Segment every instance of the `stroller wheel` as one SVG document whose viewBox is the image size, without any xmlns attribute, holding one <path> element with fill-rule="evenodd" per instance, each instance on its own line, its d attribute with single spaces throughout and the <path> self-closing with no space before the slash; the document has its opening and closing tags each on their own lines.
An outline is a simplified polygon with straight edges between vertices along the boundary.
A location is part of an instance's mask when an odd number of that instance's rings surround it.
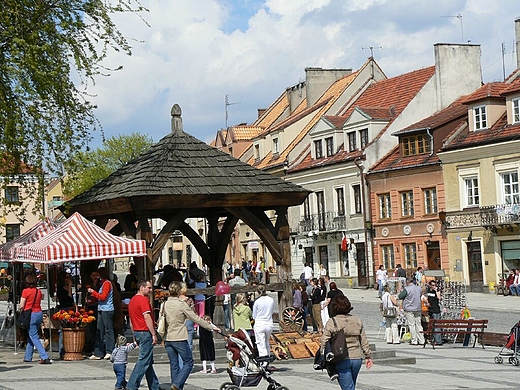
<svg viewBox="0 0 520 390">
<path fill-rule="evenodd" d="M 513 357 L 512 360 L 511 364 L 516 365 L 514 366 L 518 366 L 520 365 L 520 361 L 517 357 Z"/>
<path fill-rule="evenodd" d="M 227 390 L 240 390 L 240 387 L 233 384 L 229 386 L 228 385 Z"/>
<path fill-rule="evenodd" d="M 494 362 L 497 364 L 501 364 L 503 363 L 503 359 L 501 357 L 497 356 L 494 358 Z"/>
<path fill-rule="evenodd" d="M 290 390 L 288 388 L 284 386 L 281 386 L 276 389 L 277 390 Z"/>
<path fill-rule="evenodd" d="M 234 384 L 230 382 L 226 382 L 224 383 L 220 386 L 219 390 L 227 390 L 231 387 L 229 386 L 234 386 Z"/>
</svg>

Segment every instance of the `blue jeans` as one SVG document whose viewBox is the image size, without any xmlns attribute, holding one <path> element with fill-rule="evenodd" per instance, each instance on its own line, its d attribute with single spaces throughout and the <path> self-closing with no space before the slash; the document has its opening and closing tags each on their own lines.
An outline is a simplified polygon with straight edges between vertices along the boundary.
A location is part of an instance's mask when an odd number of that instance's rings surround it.
<svg viewBox="0 0 520 390">
<path fill-rule="evenodd" d="M 379 280 L 377 281 L 379 286 L 378 292 L 378 296 L 381 297 L 383 294 L 383 280 Z"/>
<path fill-rule="evenodd" d="M 43 360 L 48 359 L 48 355 L 45 350 L 40 341 L 39 336 L 39 331 L 42 321 L 43 317 L 43 313 L 40 311 L 36 312 L 32 312 L 31 315 L 30 325 L 28 331 L 28 338 L 24 358 L 25 361 L 31 361 L 33 356 L 34 347 L 36 347 L 40 357 Z"/>
<path fill-rule="evenodd" d="M 114 336 L 114 332 L 113 321 L 114 311 L 99 311 L 97 319 L 97 331 L 95 343 L 95 350 L 94 354 L 97 356 L 102 357 L 106 354 L 111 354 L 114 348 L 115 343 Z"/>
<path fill-rule="evenodd" d="M 121 389 L 126 387 L 127 383 L 126 379 L 125 378 L 126 374 L 126 370 L 127 364 L 114 364 L 113 367 L 114 372 L 116 376 L 116 381 L 115 388 Z"/>
<path fill-rule="evenodd" d="M 195 330 L 194 329 L 194 322 L 191 320 L 186 320 L 185 323 L 188 333 L 188 344 L 191 350 L 193 351 L 193 339 Z M 182 368 L 183 366 L 183 362 L 181 357 L 179 354 L 178 359 L 179 363 L 179 367 Z"/>
<path fill-rule="evenodd" d="M 340 386 L 342 390 L 355 390 L 356 381 L 362 364 L 362 359 L 346 359 L 337 363 L 336 364 L 336 369 L 339 375 L 338 380 Z"/>
<path fill-rule="evenodd" d="M 192 353 L 187 340 L 183 341 L 165 341 L 164 345 L 169 359 L 170 365 L 171 385 L 176 387 L 182 390 L 187 379 L 192 371 L 194 364 Z M 182 369 L 179 365 L 179 355 L 183 363 Z"/>
<path fill-rule="evenodd" d="M 136 364 L 131 374 L 126 387 L 129 390 L 137 390 L 139 387 L 143 377 L 146 376 L 149 390 L 159 390 L 159 381 L 153 368 L 153 351 L 152 336 L 149 331 L 134 331 L 134 336 L 139 347 L 140 353 Z"/>
<path fill-rule="evenodd" d="M 439 333 L 434 333 L 434 334 L 433 338 L 436 344 L 442 344 L 442 335 Z M 435 319 L 441 319 L 441 313 L 430 313 L 430 318 Z M 436 328 L 435 331 L 439 331 L 441 329 Z"/>
<path fill-rule="evenodd" d="M 230 320 L 230 308 L 231 304 L 229 303 L 227 304 L 223 304 L 223 308 L 225 317 L 225 327 L 228 329 L 232 328 L 231 327 Z"/>
</svg>

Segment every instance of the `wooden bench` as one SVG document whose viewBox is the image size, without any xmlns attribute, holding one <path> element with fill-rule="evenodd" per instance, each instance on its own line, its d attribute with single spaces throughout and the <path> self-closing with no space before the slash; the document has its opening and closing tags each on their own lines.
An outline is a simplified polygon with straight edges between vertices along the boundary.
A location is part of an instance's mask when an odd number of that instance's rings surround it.
<svg viewBox="0 0 520 390">
<path fill-rule="evenodd" d="M 455 335 L 455 341 L 457 336 L 463 336 L 463 342 L 466 347 L 469 343 L 469 338 L 472 334 L 474 336 L 473 347 L 475 346 L 477 339 L 481 340 L 488 323 L 488 319 L 429 319 L 427 330 L 423 331 L 425 338 L 425 342 L 423 348 L 426 346 L 427 340 L 430 337 L 433 350 L 435 347 L 435 343 L 433 339 L 434 334 L 446 334 Z M 480 342 L 483 349 L 484 347 L 484 343 Z"/>
</svg>

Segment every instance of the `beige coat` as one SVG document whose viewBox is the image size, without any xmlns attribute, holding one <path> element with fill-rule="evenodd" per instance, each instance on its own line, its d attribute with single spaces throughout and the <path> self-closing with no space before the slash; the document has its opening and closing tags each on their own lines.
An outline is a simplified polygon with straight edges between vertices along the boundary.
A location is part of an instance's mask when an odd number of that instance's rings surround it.
<svg viewBox="0 0 520 390">
<path fill-rule="evenodd" d="M 323 351 L 326 343 L 330 338 L 332 334 L 335 330 L 343 329 L 346 336 L 346 341 L 350 360 L 351 359 L 363 359 L 361 358 L 370 359 L 371 357 L 371 353 L 368 340 L 365 333 L 363 323 L 359 317 L 350 315 L 340 314 L 333 317 L 336 321 L 337 329 L 334 326 L 332 318 L 328 321 L 324 328 L 323 334 L 321 340 L 321 350 Z"/>
<path fill-rule="evenodd" d="M 216 326 L 207 322 L 201 318 L 190 308 L 186 302 L 177 297 L 169 297 L 165 303 L 164 309 L 166 318 L 166 334 L 164 340 L 167 341 L 183 341 L 188 340 L 188 332 L 185 323 L 186 319 L 190 319 L 204 328 L 211 331 L 215 329 Z"/>
</svg>

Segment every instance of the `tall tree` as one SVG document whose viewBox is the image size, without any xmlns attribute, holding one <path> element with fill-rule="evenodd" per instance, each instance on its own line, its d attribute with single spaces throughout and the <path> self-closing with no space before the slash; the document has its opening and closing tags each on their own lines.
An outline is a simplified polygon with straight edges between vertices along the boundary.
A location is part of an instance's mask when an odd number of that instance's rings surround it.
<svg viewBox="0 0 520 390">
<path fill-rule="evenodd" d="M 103 66 L 103 61 L 111 51 L 121 51 L 131 56 L 131 47 L 110 18 L 116 13 L 131 12 L 140 13 L 147 10 L 136 0 L 0 0 L 0 150 L 3 160 L 3 176 L 7 181 L 20 180 L 27 176 L 19 175 L 23 165 L 27 164 L 39 178 L 36 182 L 43 184 L 43 172 L 60 174 L 66 161 L 86 146 L 91 134 L 99 125 L 94 114 L 95 107 L 88 99 L 87 86 L 94 83 L 96 76 L 114 71 Z M 42 196 L 42 191 L 37 191 L 39 186 L 33 185 L 32 196 Z"/>
<path fill-rule="evenodd" d="M 101 148 L 85 152 L 79 152 L 71 159 L 67 165 L 67 169 L 74 173 L 68 175 L 64 181 L 64 193 L 68 196 L 73 197 L 82 193 L 90 188 L 108 176 L 122 166 L 135 158 L 153 144 L 153 140 L 148 136 L 136 133 L 128 135 L 123 135 L 111 137 L 106 140 Z"/>
</svg>

